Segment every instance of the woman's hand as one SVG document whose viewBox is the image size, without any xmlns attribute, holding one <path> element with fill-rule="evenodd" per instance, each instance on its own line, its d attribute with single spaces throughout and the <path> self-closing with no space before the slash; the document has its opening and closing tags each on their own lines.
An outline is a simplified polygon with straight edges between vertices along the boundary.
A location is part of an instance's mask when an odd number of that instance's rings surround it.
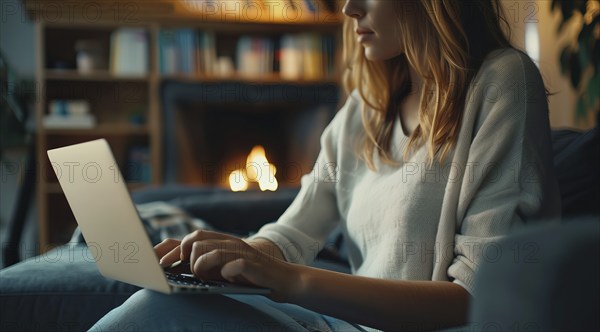
<svg viewBox="0 0 600 332">
<path fill-rule="evenodd" d="M 167 239 L 154 247 L 161 266 L 169 266 L 180 260 L 184 262 L 189 261 L 191 273 L 201 279 L 214 280 L 225 280 L 229 282 L 258 286 L 272 289 L 271 298 L 278 301 L 285 301 L 292 293 L 297 291 L 300 284 L 300 266 L 288 263 L 278 258 L 280 256 L 269 250 L 260 250 L 258 243 L 250 244 L 236 237 L 220 233 L 199 230 L 185 236 L 182 241 Z"/>
</svg>

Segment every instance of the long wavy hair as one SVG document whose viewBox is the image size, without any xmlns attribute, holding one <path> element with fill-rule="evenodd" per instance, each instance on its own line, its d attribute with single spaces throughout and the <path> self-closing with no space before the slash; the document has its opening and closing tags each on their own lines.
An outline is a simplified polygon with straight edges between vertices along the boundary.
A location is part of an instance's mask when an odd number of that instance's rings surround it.
<svg viewBox="0 0 600 332">
<path fill-rule="evenodd" d="M 427 159 L 430 166 L 437 157 L 441 162 L 454 147 L 459 133 L 468 86 L 487 54 L 494 50 L 511 46 L 506 33 L 511 33 L 498 0 L 407 0 L 398 2 L 396 8 L 398 20 L 395 24 L 404 52 L 395 58 L 383 61 L 371 61 L 365 58 L 363 47 L 357 43 L 352 18 L 346 18 L 344 25 L 344 58 L 346 65 L 344 76 L 344 87 L 348 93 L 356 89 L 365 103 L 361 112 L 364 134 L 358 146 L 358 153 L 372 171 L 376 169 L 373 159 L 376 152 L 383 163 L 398 165 L 392 156 L 391 143 L 394 122 L 400 111 L 400 105 L 411 90 L 409 65 L 423 78 L 418 116 L 419 124 L 410 136 L 408 144 L 403 153 L 404 160 L 417 147 L 427 144 Z"/>
</svg>

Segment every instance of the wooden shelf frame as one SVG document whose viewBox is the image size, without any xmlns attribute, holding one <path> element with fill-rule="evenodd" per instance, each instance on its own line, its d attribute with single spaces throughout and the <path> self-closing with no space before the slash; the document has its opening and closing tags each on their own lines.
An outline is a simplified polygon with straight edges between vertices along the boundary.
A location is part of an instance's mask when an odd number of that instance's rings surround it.
<svg viewBox="0 0 600 332">
<path fill-rule="evenodd" d="M 47 10 L 52 6 L 47 6 L 48 0 L 24 1 L 27 9 L 35 22 L 36 44 L 37 51 L 35 61 L 38 68 L 35 75 L 39 90 L 44 92 L 35 102 L 36 125 L 38 129 L 36 139 L 37 149 L 36 156 L 40 166 L 48 163 L 46 150 L 57 145 L 103 137 L 125 142 L 142 140 L 149 146 L 152 169 L 151 185 L 162 184 L 164 171 L 163 130 L 160 91 L 163 82 L 172 80 L 188 83 L 214 83 L 273 84 L 298 86 L 320 84 L 340 86 L 339 78 L 335 77 L 311 80 L 284 80 L 276 74 L 255 77 L 243 76 L 235 74 L 229 77 L 219 77 L 207 75 L 166 75 L 160 73 L 159 47 L 158 42 L 161 29 L 188 28 L 240 35 L 248 33 L 267 35 L 281 34 L 281 32 L 296 33 L 310 31 L 319 34 L 334 34 L 341 36 L 341 18 L 316 20 L 246 22 L 240 21 L 224 21 L 214 17 L 210 18 L 188 13 L 173 14 L 179 9 L 168 9 L 164 3 L 168 6 L 174 5 L 175 1 L 129 2 L 137 4 L 141 8 L 135 21 L 129 21 L 122 18 L 107 17 L 92 22 L 76 15 L 51 21 L 43 19 L 48 16 L 53 17 Z M 115 75 L 106 70 L 83 74 L 75 70 L 59 70 L 47 68 L 47 57 L 46 50 L 51 46 L 45 38 L 47 30 L 77 30 L 83 33 L 102 34 L 122 27 L 139 27 L 147 29 L 150 43 L 150 66 L 148 74 L 140 76 L 124 75 Z M 47 111 L 49 98 L 45 93 L 49 85 L 121 84 L 130 82 L 142 86 L 145 92 L 146 119 L 143 125 L 135 126 L 126 122 L 100 121 L 96 127 L 88 129 L 49 129 L 43 127 L 43 118 Z M 55 221 L 50 220 L 50 216 L 55 214 L 50 202 L 63 193 L 58 183 L 40 179 L 37 183 L 37 199 L 39 215 L 38 219 L 40 248 L 50 248 L 58 243 L 53 243 Z M 100 0 L 98 4 L 109 13 L 114 1 Z M 145 184 L 133 183 L 127 186 L 132 190 L 139 188 Z M 338 46 L 342 44 L 339 37 Z M 163 4 L 155 6 L 159 2 Z"/>
<path fill-rule="evenodd" d="M 147 24 L 158 22 L 164 25 L 168 24 L 205 27 L 216 26 L 227 29 L 227 25 L 241 24 L 246 25 L 301 27 L 318 25 L 332 27 L 340 24 L 344 19 L 341 9 L 343 5 L 343 0 L 313 0 L 314 11 L 307 7 L 305 0 L 256 1 L 236 0 L 223 0 L 212 2 L 194 1 L 162 0 L 140 1 L 136 0 L 123 2 L 111 0 L 99 0 L 94 3 L 92 8 L 94 12 L 90 13 L 89 5 L 67 2 L 44 0 L 24 0 L 25 8 L 31 20 L 37 21 L 45 19 L 55 25 L 70 25 L 90 28 L 90 23 L 99 24 L 106 26 L 121 26 Z M 336 9 L 334 13 L 330 11 L 325 1 L 331 2 Z M 65 14 L 66 9 L 70 11 Z"/>
</svg>

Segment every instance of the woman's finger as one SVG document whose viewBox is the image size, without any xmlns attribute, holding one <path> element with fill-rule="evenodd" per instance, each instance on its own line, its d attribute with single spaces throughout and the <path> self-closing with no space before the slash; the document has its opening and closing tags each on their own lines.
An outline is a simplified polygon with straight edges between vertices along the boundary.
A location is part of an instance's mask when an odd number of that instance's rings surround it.
<svg viewBox="0 0 600 332">
<path fill-rule="evenodd" d="M 218 240 L 208 239 L 210 240 L 197 241 L 192 243 L 192 247 L 189 258 L 190 265 L 190 269 L 193 274 L 193 268 L 194 264 L 199 257 L 205 254 L 214 250 L 221 249 L 227 249 L 227 244 L 222 240 Z"/>
<path fill-rule="evenodd" d="M 155 252 L 158 257 L 160 258 L 164 256 L 175 248 L 179 246 L 180 245 L 180 241 L 175 239 L 167 238 L 160 243 L 155 246 L 154 247 Z"/>
<path fill-rule="evenodd" d="M 226 250 L 217 249 L 204 254 L 198 257 L 195 261 L 191 262 L 192 269 L 192 273 L 202 279 L 215 279 L 222 280 L 220 271 L 222 266 L 228 262 L 240 258 L 239 253 Z"/>
<path fill-rule="evenodd" d="M 238 238 L 225 234 L 203 230 L 197 230 L 185 236 L 181 242 L 181 253 L 180 260 L 185 261 L 190 260 L 191 253 L 193 244 L 198 241 L 215 240 L 234 240 L 238 239 Z"/>
<path fill-rule="evenodd" d="M 166 254 L 159 259 L 159 264 L 163 267 L 169 266 L 176 262 L 180 260 L 180 247 L 179 245 Z"/>
<path fill-rule="evenodd" d="M 210 239 L 208 240 L 198 241 L 194 242 L 192 246 L 192 250 L 190 254 L 190 261 L 194 260 L 198 257 L 206 253 L 210 252 L 214 250 L 227 250 L 233 252 L 238 252 L 242 255 L 247 255 L 249 251 L 257 251 L 244 242 L 238 239 L 230 240 L 232 239 L 224 240 L 220 240 Z"/>
</svg>

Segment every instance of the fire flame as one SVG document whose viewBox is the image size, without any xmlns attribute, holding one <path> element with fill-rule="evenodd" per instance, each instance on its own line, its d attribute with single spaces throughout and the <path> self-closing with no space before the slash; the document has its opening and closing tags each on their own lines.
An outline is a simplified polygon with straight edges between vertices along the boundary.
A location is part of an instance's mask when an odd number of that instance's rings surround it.
<svg viewBox="0 0 600 332">
<path fill-rule="evenodd" d="M 229 178 L 229 182 L 231 190 L 235 192 L 242 191 L 246 191 L 248 188 L 248 183 L 245 179 L 242 170 L 235 170 L 230 174 Z"/>
<path fill-rule="evenodd" d="M 247 190 L 250 182 L 257 182 L 261 191 L 276 191 L 278 187 L 278 183 L 275 177 L 276 171 L 276 167 L 267 160 L 265 150 L 262 146 L 258 145 L 253 148 L 247 158 L 245 169 L 239 169 L 232 172 L 229 177 L 229 183 L 232 191 L 243 191 Z"/>
</svg>

